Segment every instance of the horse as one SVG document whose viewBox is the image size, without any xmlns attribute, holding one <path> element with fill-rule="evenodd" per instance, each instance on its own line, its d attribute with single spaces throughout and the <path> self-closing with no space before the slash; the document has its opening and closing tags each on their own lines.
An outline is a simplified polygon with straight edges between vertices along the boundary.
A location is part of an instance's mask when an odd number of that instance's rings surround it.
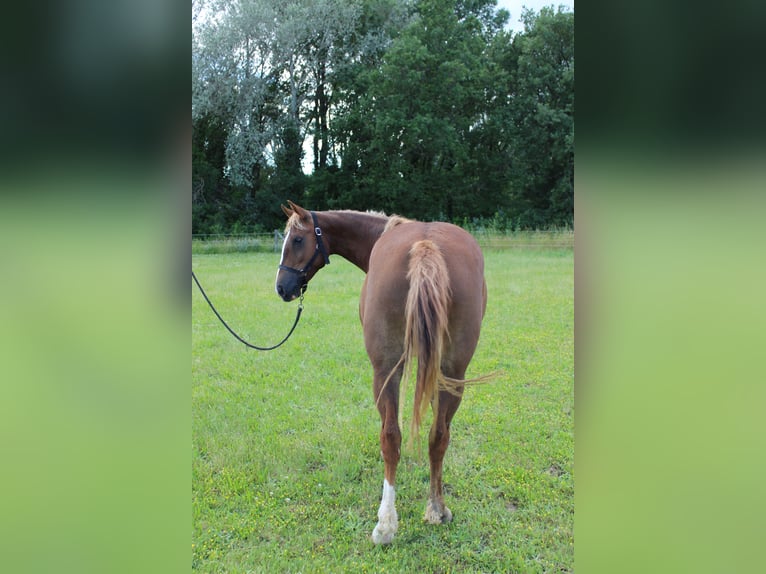
<svg viewBox="0 0 766 574">
<path fill-rule="evenodd" d="M 429 435 L 430 489 L 424 519 L 427 523 L 440 524 L 452 521 L 452 513 L 444 502 L 442 484 L 443 461 L 450 439 L 450 424 L 461 402 L 465 384 L 478 380 L 463 378 L 477 345 L 487 302 L 483 255 L 477 241 L 462 228 L 444 222 L 423 222 L 373 212 L 343 211 L 309 211 L 288 200 L 288 206 L 280 206 L 288 218 L 275 287 L 277 293 L 286 303 L 302 296 L 312 278 L 337 253 L 366 273 L 360 297 L 359 310 L 366 350 L 373 369 L 373 395 L 381 418 L 380 445 L 384 466 L 384 481 L 377 522 L 371 537 L 374 544 L 391 544 L 398 527 L 398 516 L 395 506 L 395 480 L 401 444 L 399 397 L 408 380 L 413 359 L 417 359 L 414 406 L 410 426 L 410 441 L 419 435 L 420 424 L 430 404 L 434 413 Z"/>
</svg>

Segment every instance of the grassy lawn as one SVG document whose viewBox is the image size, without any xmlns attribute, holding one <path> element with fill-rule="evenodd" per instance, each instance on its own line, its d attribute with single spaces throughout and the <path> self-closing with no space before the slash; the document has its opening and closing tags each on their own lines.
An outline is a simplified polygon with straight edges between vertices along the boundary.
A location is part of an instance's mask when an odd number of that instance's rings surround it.
<svg viewBox="0 0 766 574">
<path fill-rule="evenodd" d="M 357 306 L 364 273 L 338 257 L 315 277 L 307 292 L 302 320 L 289 342 L 276 351 L 262 353 L 246 349 L 222 328 L 195 287 L 192 322 L 192 569 L 201 572 L 562 572 L 573 571 L 574 465 L 574 417 L 573 254 L 570 248 L 485 249 L 489 301 L 479 345 L 467 377 L 502 369 L 505 374 L 493 383 L 469 388 L 452 425 L 452 441 L 445 459 L 445 500 L 455 516 L 451 524 L 436 527 L 422 522 L 428 489 L 427 430 L 422 431 L 423 456 L 404 452 L 397 476 L 398 532 L 392 545 L 380 548 L 371 543 L 383 481 L 383 466 L 378 445 L 379 418 L 372 399 L 371 370 L 364 348 Z M 286 304 L 275 295 L 273 285 L 279 257 L 276 253 L 195 254 L 194 268 L 205 289 L 233 328 L 259 346 L 279 342 L 293 322 L 296 303 Z M 412 396 L 405 398 L 405 413 L 411 413 Z"/>
</svg>

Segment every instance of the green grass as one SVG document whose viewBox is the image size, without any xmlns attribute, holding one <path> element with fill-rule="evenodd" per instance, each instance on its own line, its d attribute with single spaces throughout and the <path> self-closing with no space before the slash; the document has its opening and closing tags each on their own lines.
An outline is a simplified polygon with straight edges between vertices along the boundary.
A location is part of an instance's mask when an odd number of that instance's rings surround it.
<svg viewBox="0 0 766 574">
<path fill-rule="evenodd" d="M 379 419 L 372 399 L 371 370 L 365 353 L 357 305 L 364 274 L 338 256 L 314 278 L 307 293 L 303 318 L 292 338 L 280 349 L 266 353 L 247 350 L 224 330 L 197 291 L 193 297 L 192 351 L 192 568 L 200 572 L 561 572 L 573 571 L 574 464 L 573 329 L 573 254 L 571 249 L 485 250 L 489 301 L 481 338 L 468 377 L 503 369 L 504 375 L 492 383 L 469 388 L 452 425 L 452 441 L 444 462 L 446 501 L 454 514 L 453 523 L 437 527 L 422 522 L 428 487 L 426 431 L 421 438 L 423 457 L 404 451 L 397 476 L 398 532 L 392 545 L 378 548 L 369 539 L 376 522 L 384 469 L 378 445 Z M 194 268 L 204 287 L 229 323 L 260 346 L 281 340 L 294 319 L 295 305 L 280 302 L 273 289 L 278 253 L 195 255 Z M 405 401 L 405 413 L 411 412 L 411 395 Z"/>
</svg>

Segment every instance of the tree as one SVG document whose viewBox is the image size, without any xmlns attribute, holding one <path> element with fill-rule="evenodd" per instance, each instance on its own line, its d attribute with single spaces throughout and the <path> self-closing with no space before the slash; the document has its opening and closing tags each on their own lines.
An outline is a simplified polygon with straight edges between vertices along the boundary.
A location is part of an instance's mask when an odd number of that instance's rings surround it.
<svg viewBox="0 0 766 574">
<path fill-rule="evenodd" d="M 282 224 L 278 204 L 288 198 L 304 201 L 316 208 L 379 209 L 425 219 L 463 220 L 483 216 L 524 228 L 573 223 L 574 73 L 573 14 L 546 8 L 539 13 L 524 12 L 525 32 L 514 36 L 505 29 L 509 13 L 496 9 L 496 0 L 207 0 L 195 0 L 193 7 L 193 54 L 192 113 L 194 125 L 195 227 L 271 226 Z"/>
<path fill-rule="evenodd" d="M 361 0 L 353 27 L 347 29 L 345 34 L 337 35 L 331 56 L 332 67 L 325 70 L 326 85 L 330 87 L 327 110 L 326 121 L 326 138 L 321 139 L 327 151 L 327 162 L 324 166 L 315 153 L 315 168 L 308 183 L 306 202 L 321 208 L 348 208 L 356 209 L 383 208 L 369 197 L 376 178 L 369 172 L 367 163 L 362 164 L 362 159 L 367 158 L 371 139 L 371 122 L 374 112 L 371 106 L 375 98 L 372 82 L 377 75 L 384 56 L 392 41 L 411 18 L 411 9 L 408 2 L 397 0 Z"/>
<path fill-rule="evenodd" d="M 420 217 L 453 219 L 473 214 L 492 214 L 495 208 L 491 201 L 483 201 L 490 191 L 478 184 L 478 162 L 471 144 L 471 132 L 480 126 L 485 113 L 484 79 L 486 40 L 501 29 L 507 14 L 495 15 L 493 0 L 471 2 L 423 0 L 416 4 L 416 15 L 393 41 L 377 68 L 359 73 L 358 82 L 366 86 L 366 94 L 356 99 L 357 113 L 348 118 L 365 118 L 370 125 L 357 125 L 345 150 L 341 169 L 353 172 L 360 191 L 370 206 Z"/>
<path fill-rule="evenodd" d="M 513 120 L 513 174 L 510 194 L 511 208 L 519 225 L 526 227 L 573 224 L 574 185 L 574 17 L 572 13 L 543 8 L 538 15 L 527 9 L 522 16 L 526 31 L 513 39 L 518 53 L 518 64 L 516 72 L 516 94 L 511 104 Z"/>
<path fill-rule="evenodd" d="M 343 58 L 337 49 L 348 44 L 359 13 L 358 3 L 340 0 L 222 0 L 208 4 L 209 16 L 202 22 L 198 16 L 193 39 L 193 118 L 212 113 L 222 119 L 227 129 L 225 174 L 233 191 L 238 185 L 248 189 L 251 205 L 257 205 L 256 194 L 301 198 L 304 188 L 303 162 L 306 137 L 314 137 L 314 169 L 326 167 L 331 146 L 329 139 L 329 121 L 332 91 L 328 78 L 337 62 Z M 264 183 L 263 176 L 265 172 L 274 172 Z"/>
</svg>

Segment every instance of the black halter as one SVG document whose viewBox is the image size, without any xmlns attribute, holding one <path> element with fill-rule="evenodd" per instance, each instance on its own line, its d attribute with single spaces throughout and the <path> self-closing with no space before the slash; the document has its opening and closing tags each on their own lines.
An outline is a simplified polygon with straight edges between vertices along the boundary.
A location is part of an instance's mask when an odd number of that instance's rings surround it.
<svg viewBox="0 0 766 574">
<path fill-rule="evenodd" d="M 305 266 L 301 269 L 296 269 L 282 264 L 278 265 L 280 269 L 297 274 L 302 278 L 302 286 L 304 290 L 307 285 L 307 275 L 313 264 L 316 258 L 320 255 L 322 256 L 326 265 L 330 264 L 329 256 L 323 243 L 322 236 L 322 231 L 318 224 L 317 218 L 314 212 L 312 210 L 311 214 L 314 226 L 314 230 L 316 241 L 316 247 L 314 253 Z"/>
</svg>

